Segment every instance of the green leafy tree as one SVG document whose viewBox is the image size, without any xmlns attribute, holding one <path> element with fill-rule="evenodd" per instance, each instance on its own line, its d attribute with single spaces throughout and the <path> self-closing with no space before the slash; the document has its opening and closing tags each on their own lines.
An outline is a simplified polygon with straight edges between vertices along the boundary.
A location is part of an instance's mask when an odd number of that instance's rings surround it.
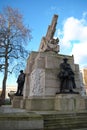
<svg viewBox="0 0 87 130">
<path fill-rule="evenodd" d="M 24 62 L 28 55 L 29 54 L 26 48 L 27 48 L 27 44 L 31 39 L 31 29 L 30 31 L 29 27 L 25 26 L 25 24 L 23 22 L 23 16 L 19 13 L 18 9 L 14 9 L 10 7 L 5 7 L 7 8 L 3 8 L 3 12 L 0 13 L 0 70 L 3 74 L 2 89 L 1 97 L 3 104 L 5 100 L 6 86 L 6 82 L 8 77 L 8 73 L 12 73 L 14 69 L 16 69 L 20 67 L 24 64 Z"/>
</svg>

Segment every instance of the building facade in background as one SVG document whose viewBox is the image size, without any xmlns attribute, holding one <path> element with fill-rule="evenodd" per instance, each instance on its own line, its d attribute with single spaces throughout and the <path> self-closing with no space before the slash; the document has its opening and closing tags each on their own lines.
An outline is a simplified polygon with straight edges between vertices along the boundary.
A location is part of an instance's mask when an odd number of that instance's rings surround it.
<svg viewBox="0 0 87 130">
<path fill-rule="evenodd" d="M 82 70 L 83 80 L 84 86 L 86 90 L 86 95 L 87 93 L 87 68 L 85 68 Z"/>
</svg>

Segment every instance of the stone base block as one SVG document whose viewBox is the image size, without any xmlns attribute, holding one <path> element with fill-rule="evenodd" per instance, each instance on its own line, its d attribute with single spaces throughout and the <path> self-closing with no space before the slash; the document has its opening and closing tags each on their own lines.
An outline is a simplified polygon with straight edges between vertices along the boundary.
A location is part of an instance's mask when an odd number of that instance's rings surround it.
<svg viewBox="0 0 87 130">
<path fill-rule="evenodd" d="M 22 108 L 23 107 L 22 103 L 23 99 L 23 96 L 14 96 L 13 100 L 12 101 L 12 106 L 15 108 Z"/>
<path fill-rule="evenodd" d="M 55 110 L 62 111 L 79 111 L 86 110 L 86 100 L 78 94 L 58 94 L 57 96 L 56 94 L 55 103 Z"/>
<path fill-rule="evenodd" d="M 0 115 L 0 130 L 42 130 L 44 126 L 42 125 L 44 124 L 43 121 L 43 117 L 40 115 L 35 113 L 31 113 L 27 112 L 29 113 L 25 112 L 26 113 L 23 112 L 19 113 L 21 112 L 14 114 L 16 113 L 4 113 Z"/>
<path fill-rule="evenodd" d="M 41 110 L 39 111 L 43 110 L 41 111 L 50 110 L 54 110 L 54 103 L 55 97 L 32 97 L 28 99 L 26 99 L 25 105 L 25 109 L 30 110 L 36 111 Z"/>
<path fill-rule="evenodd" d="M 15 96 L 12 102 L 12 106 L 15 108 L 21 108 L 33 111 L 56 111 L 54 110 L 58 111 L 67 112 L 72 111 L 76 112 L 74 111 L 82 111 L 87 110 L 87 97 L 83 97 L 78 94 L 58 94 L 55 96 L 48 96 L 44 97 L 40 96 L 29 97 L 28 99 L 23 99 L 23 97 Z"/>
</svg>

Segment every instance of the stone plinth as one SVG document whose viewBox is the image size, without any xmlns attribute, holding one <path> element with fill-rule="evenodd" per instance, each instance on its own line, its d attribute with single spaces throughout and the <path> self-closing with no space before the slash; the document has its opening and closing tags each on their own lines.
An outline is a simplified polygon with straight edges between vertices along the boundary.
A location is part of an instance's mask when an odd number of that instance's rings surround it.
<svg viewBox="0 0 87 130">
<path fill-rule="evenodd" d="M 27 99 L 26 100 L 25 105 L 25 109 L 33 111 L 43 111 L 50 110 L 54 110 L 54 107 L 55 97 L 31 97 Z"/>
<path fill-rule="evenodd" d="M 32 113 L 28 112 L 20 112 L 21 110 L 18 112 L 14 112 L 18 110 L 16 109 L 14 109 L 13 112 L 4 113 L 0 114 L 0 130 L 42 130 L 44 129 L 44 125 L 43 118 L 40 114 L 38 114 L 31 112 Z"/>
<path fill-rule="evenodd" d="M 30 83 L 31 73 L 33 70 L 34 63 L 37 55 L 39 53 L 37 52 L 32 52 L 29 57 L 27 61 L 26 69 L 26 73 L 30 73 L 30 76 L 26 75 L 26 77 L 24 87 L 23 97 L 26 98 L 28 97 L 30 89 Z"/>
<path fill-rule="evenodd" d="M 32 52 L 28 60 L 26 68 L 26 73 L 30 73 L 30 75 L 26 77 L 24 89 L 24 95 L 23 93 L 24 97 L 22 98 L 30 98 L 32 96 L 55 96 L 56 92 L 60 91 L 59 90 L 60 84 L 59 78 L 58 80 L 57 75 L 59 72 L 59 66 L 65 56 L 64 55 L 57 54 L 54 52 L 40 52 L 38 53 Z M 80 86 L 79 77 L 79 66 L 75 64 L 74 63 L 74 57 L 72 56 L 66 56 L 68 58 L 68 62 L 71 66 L 75 74 L 75 80 L 78 91 L 79 91 Z"/>
<path fill-rule="evenodd" d="M 30 75 L 27 75 L 25 81 L 23 96 L 23 97 L 14 97 L 13 102 L 13 107 L 25 108 L 31 110 L 60 110 L 59 107 L 61 103 L 65 101 L 60 102 L 60 97 L 59 95 L 58 100 L 56 99 L 58 106 L 53 107 L 55 103 L 54 98 L 52 99 L 49 97 L 56 97 L 57 99 L 56 93 L 59 92 L 60 86 L 60 82 L 57 76 L 59 72 L 59 66 L 62 61 L 62 60 L 65 56 L 63 55 L 57 54 L 53 52 L 40 52 L 38 53 L 32 52 L 28 59 L 27 65 L 26 68 L 26 72 L 24 73 L 30 73 Z M 68 58 L 68 62 L 71 66 L 75 74 L 75 80 L 77 88 L 76 91 L 79 91 L 80 89 L 79 71 L 79 65 L 74 64 L 74 57 L 72 56 L 66 56 Z M 70 103 L 75 101 L 70 97 L 70 101 L 67 103 L 73 105 L 75 103 Z M 72 107 L 68 109 L 74 109 L 73 106 Z M 65 108 L 63 109 L 67 109 L 69 108 Z M 70 107 L 69 104 L 68 107 Z M 23 98 L 23 100 L 21 99 Z M 78 99 L 79 101 L 79 98 Z"/>
<path fill-rule="evenodd" d="M 23 103 L 21 103 L 25 100 L 23 100 L 23 96 L 14 96 L 13 100 L 12 101 L 12 106 L 15 108 L 23 108 Z"/>
<path fill-rule="evenodd" d="M 70 112 L 68 111 L 79 111 L 86 110 L 86 100 L 78 94 L 57 94 L 55 98 L 55 110 L 61 111 L 65 112 L 64 111 Z"/>
</svg>

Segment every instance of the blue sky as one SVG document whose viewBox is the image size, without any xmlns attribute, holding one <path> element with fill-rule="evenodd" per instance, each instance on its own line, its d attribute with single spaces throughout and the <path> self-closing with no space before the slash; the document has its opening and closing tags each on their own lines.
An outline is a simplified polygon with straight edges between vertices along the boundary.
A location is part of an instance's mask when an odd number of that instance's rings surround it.
<svg viewBox="0 0 87 130">
<path fill-rule="evenodd" d="M 3 7 L 10 6 L 13 8 L 18 8 L 20 13 L 23 14 L 24 19 L 24 23 L 30 27 L 32 31 L 32 34 L 33 38 L 29 44 L 28 47 L 30 52 L 31 51 L 38 51 L 40 43 L 42 36 L 45 36 L 48 26 L 51 22 L 53 15 L 56 14 L 59 16 L 58 19 L 58 21 L 56 29 L 55 37 L 58 37 L 60 41 L 59 43 L 60 47 L 60 52 L 61 54 L 70 55 L 74 54 L 74 59 L 75 63 L 79 64 L 81 68 L 82 67 L 87 66 L 87 0 L 0 0 L 0 12 L 2 11 Z M 13 81 L 13 80 L 9 80 L 12 85 Z M 13 78 L 12 75 L 11 77 Z"/>
</svg>

